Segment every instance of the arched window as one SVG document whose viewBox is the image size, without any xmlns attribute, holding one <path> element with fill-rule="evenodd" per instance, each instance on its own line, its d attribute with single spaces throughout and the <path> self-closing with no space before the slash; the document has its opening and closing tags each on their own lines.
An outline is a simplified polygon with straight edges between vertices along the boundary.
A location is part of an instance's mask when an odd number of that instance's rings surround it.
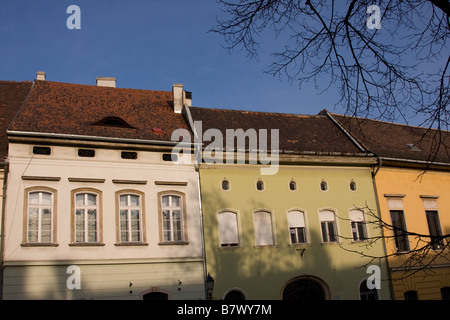
<svg viewBox="0 0 450 320">
<path fill-rule="evenodd" d="M 229 180 L 225 179 L 222 182 L 221 187 L 222 185 L 222 190 L 226 191 L 230 190 L 230 184 Z"/>
<path fill-rule="evenodd" d="M 137 194 L 129 193 L 119 194 L 119 216 L 120 242 L 138 242 L 142 241 L 142 199 L 141 195 Z"/>
<path fill-rule="evenodd" d="M 240 241 L 239 240 L 238 216 L 237 212 L 227 211 L 223 211 L 218 213 L 219 236 L 220 246 L 223 247 L 235 247 L 239 246 Z"/>
<path fill-rule="evenodd" d="M 99 241 L 99 194 L 93 192 L 81 191 L 74 193 L 73 198 L 74 203 L 73 228 L 73 237 L 72 241 L 76 243 L 94 243 Z"/>
<path fill-rule="evenodd" d="M 172 244 L 187 243 L 186 225 L 185 216 L 185 199 L 183 193 L 175 191 L 165 191 L 159 193 L 160 220 L 161 234 L 161 242 L 167 244 Z"/>
<path fill-rule="evenodd" d="M 320 184 L 320 187 L 322 191 L 326 191 L 328 190 L 328 186 L 326 181 L 322 180 Z"/>
<path fill-rule="evenodd" d="M 366 223 L 365 222 L 364 216 L 364 212 L 360 210 L 351 210 L 349 213 L 349 217 L 351 222 L 351 226 L 353 238 L 354 241 L 362 241 L 367 239 Z"/>
<path fill-rule="evenodd" d="M 360 299 L 364 301 L 373 300 L 378 300 L 378 294 L 376 289 L 369 289 L 367 286 L 367 281 L 365 280 L 363 281 L 362 281 L 359 287 L 359 289 Z"/>
<path fill-rule="evenodd" d="M 31 244 L 29 245 L 50 244 L 56 242 L 55 226 L 56 218 L 56 209 L 54 203 L 56 195 L 56 190 L 43 187 L 34 187 L 26 190 L 26 204 L 24 207 L 26 211 L 24 217 L 26 220 L 24 223 L 25 228 L 23 237 L 24 243 Z"/>
<path fill-rule="evenodd" d="M 267 211 L 257 211 L 253 213 L 254 232 L 255 238 L 255 246 L 267 246 L 274 245 L 275 242 L 274 237 L 273 227 L 272 220 L 272 216 L 271 212 Z"/>
<path fill-rule="evenodd" d="M 291 241 L 291 244 L 307 243 L 306 236 L 306 228 L 304 214 L 303 212 L 295 210 L 288 212 L 288 222 Z"/>
<path fill-rule="evenodd" d="M 291 180 L 289 183 L 289 188 L 292 192 L 293 191 L 297 190 L 297 184 L 295 180 Z"/>
<path fill-rule="evenodd" d="M 353 180 L 351 180 L 350 184 L 349 182 L 349 187 L 351 191 L 355 191 L 357 190 L 357 186 L 355 181 Z"/>
<path fill-rule="evenodd" d="M 263 191 L 264 189 L 264 182 L 262 180 L 258 180 L 256 184 L 256 187 L 258 191 Z"/>
<path fill-rule="evenodd" d="M 284 289 L 282 295 L 282 300 L 293 301 L 318 301 L 325 300 L 329 298 L 329 291 L 325 283 L 319 279 L 311 276 L 305 276 L 294 280 L 290 282 Z"/>
<path fill-rule="evenodd" d="M 334 212 L 330 210 L 323 210 L 319 212 L 319 219 L 321 224 L 322 238 L 322 242 L 325 243 L 337 242 L 338 240 L 337 231 Z"/>
<path fill-rule="evenodd" d="M 224 300 L 245 301 L 243 300 L 246 300 L 246 296 L 245 295 L 242 291 L 234 289 L 235 290 L 231 290 L 225 295 Z"/>
</svg>

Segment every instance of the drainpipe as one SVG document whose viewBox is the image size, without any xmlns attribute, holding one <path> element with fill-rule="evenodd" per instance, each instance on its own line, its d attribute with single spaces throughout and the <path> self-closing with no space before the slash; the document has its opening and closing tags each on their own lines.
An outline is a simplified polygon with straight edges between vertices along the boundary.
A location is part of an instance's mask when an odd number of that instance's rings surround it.
<svg viewBox="0 0 450 320">
<path fill-rule="evenodd" d="M 5 230 L 5 215 L 6 209 L 5 211 L 6 201 L 6 192 L 8 172 L 9 167 L 7 162 L 6 161 L 3 165 L 4 167 L 4 171 L 2 195 L 2 205 L 1 216 L 0 243 L 1 241 L 0 250 L 0 257 L 1 261 L 0 274 L 0 300 L 4 299 L 3 298 L 3 288 L 4 266 L 4 252 Z"/>
</svg>

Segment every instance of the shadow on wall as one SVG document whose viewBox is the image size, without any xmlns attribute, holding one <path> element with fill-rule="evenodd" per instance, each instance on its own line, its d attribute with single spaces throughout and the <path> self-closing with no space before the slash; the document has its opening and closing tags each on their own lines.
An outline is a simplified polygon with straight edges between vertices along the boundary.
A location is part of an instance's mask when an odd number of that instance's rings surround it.
<svg viewBox="0 0 450 320">
<path fill-rule="evenodd" d="M 207 270 L 215 280 L 214 299 L 224 299 L 228 292 L 240 291 L 247 299 L 267 299 L 276 300 L 284 298 L 301 297 L 306 299 L 320 296 L 326 299 L 360 299 L 360 285 L 369 275 L 364 268 L 360 268 L 364 263 L 364 259 L 356 253 L 349 253 L 335 244 L 322 244 L 320 229 L 316 227 L 309 230 L 308 235 L 308 244 L 302 245 L 291 245 L 288 225 L 286 220 L 280 214 L 265 207 L 263 201 L 249 201 L 247 208 L 228 208 L 228 202 L 220 194 L 204 190 L 203 205 L 204 227 Z M 222 247 L 219 241 L 217 213 L 228 210 L 236 213 L 240 224 L 239 245 L 235 246 Z M 274 227 L 274 245 L 256 246 L 254 228 L 253 213 L 255 208 L 262 208 L 269 209 Z M 221 232 L 233 233 L 233 230 L 225 230 Z M 354 265 L 349 265 L 349 261 L 354 261 Z"/>
</svg>

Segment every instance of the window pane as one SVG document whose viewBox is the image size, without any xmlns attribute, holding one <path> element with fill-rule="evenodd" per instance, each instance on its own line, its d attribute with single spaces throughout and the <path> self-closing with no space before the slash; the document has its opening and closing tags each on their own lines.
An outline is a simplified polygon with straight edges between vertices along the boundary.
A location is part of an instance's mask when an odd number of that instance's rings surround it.
<svg viewBox="0 0 450 320">
<path fill-rule="evenodd" d="M 162 206 L 164 207 L 168 207 L 169 205 L 169 196 L 163 196 L 162 199 Z"/>
<path fill-rule="evenodd" d="M 135 206 L 133 207 L 139 206 L 139 196 L 135 195 L 131 195 L 129 196 L 130 198 L 130 204 L 128 205 L 133 206 Z"/>
<path fill-rule="evenodd" d="M 88 198 L 87 205 L 96 205 L 97 201 L 96 198 L 98 197 L 94 194 L 88 194 L 87 197 Z"/>
<path fill-rule="evenodd" d="M 326 222 L 322 222 L 321 225 L 322 237 L 322 241 L 324 242 L 328 242 L 328 234 Z"/>
<path fill-rule="evenodd" d="M 120 210 L 120 233 L 121 241 L 129 241 L 128 226 L 128 211 L 126 210 Z"/>
<path fill-rule="evenodd" d="M 49 193 L 42 193 L 42 197 L 41 204 L 44 205 L 51 205 L 51 194 Z"/>
<path fill-rule="evenodd" d="M 120 195 L 119 200 L 119 205 L 122 207 L 127 206 L 128 202 L 127 199 L 127 195 Z"/>
<path fill-rule="evenodd" d="M 76 206 L 83 206 L 85 203 L 85 198 L 84 194 L 77 194 L 76 197 Z"/>
<path fill-rule="evenodd" d="M 172 202 L 171 208 L 172 207 L 180 207 L 180 197 L 176 196 L 171 196 Z"/>
<path fill-rule="evenodd" d="M 29 199 L 28 201 L 29 205 L 35 205 L 39 204 L 39 192 L 32 192 L 34 193 L 29 193 Z"/>
<path fill-rule="evenodd" d="M 328 222 L 328 226 L 329 240 L 331 242 L 336 242 L 337 239 L 335 231 L 335 227 L 334 222 Z"/>
<path fill-rule="evenodd" d="M 37 242 L 38 240 L 38 209 L 36 208 L 31 208 L 29 209 L 28 218 L 28 241 L 31 242 Z"/>
</svg>

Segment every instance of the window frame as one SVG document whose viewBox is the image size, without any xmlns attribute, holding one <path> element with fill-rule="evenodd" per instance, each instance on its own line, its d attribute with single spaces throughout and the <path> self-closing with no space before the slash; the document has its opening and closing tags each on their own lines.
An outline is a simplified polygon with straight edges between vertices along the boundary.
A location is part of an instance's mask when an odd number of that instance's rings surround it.
<svg viewBox="0 0 450 320">
<path fill-rule="evenodd" d="M 224 249 L 230 249 L 241 248 L 242 246 L 242 238 L 240 222 L 240 215 L 239 211 L 234 209 L 226 208 L 227 209 L 222 209 L 217 211 L 217 220 L 219 247 L 219 248 Z M 237 241 L 238 239 L 237 245 L 226 245 L 230 243 L 225 243 L 221 238 L 221 233 L 222 235 L 221 229 L 220 218 L 219 220 L 220 215 L 225 213 L 229 213 L 234 214 L 234 215 L 236 222 L 236 227 Z"/>
<path fill-rule="evenodd" d="M 71 191 L 71 241 L 70 246 L 85 246 L 104 245 L 103 242 L 103 200 L 102 191 L 92 188 L 78 188 Z M 84 194 L 85 195 L 92 194 L 96 196 L 97 203 L 96 206 L 97 210 L 96 215 L 97 224 L 96 222 L 96 231 L 97 237 L 96 241 L 76 241 L 76 212 L 77 208 L 76 201 L 76 196 L 80 194 Z M 86 240 L 87 235 L 84 233 L 84 240 Z"/>
<path fill-rule="evenodd" d="M 289 236 L 290 245 L 294 246 L 305 245 L 309 243 L 309 238 L 307 224 L 307 219 L 306 210 L 297 208 L 293 208 L 286 211 L 287 218 L 287 222 L 288 226 Z M 290 215 L 294 213 L 298 213 L 298 212 L 302 214 L 303 216 L 303 222 L 304 226 L 302 227 L 297 226 L 295 227 L 291 225 L 291 222 Z M 303 229 L 302 231 L 305 242 L 292 242 L 292 229 L 295 228 L 295 233 L 296 239 L 297 241 L 299 240 L 298 233 L 299 229 Z"/>
<path fill-rule="evenodd" d="M 339 243 L 339 236 L 338 227 L 336 219 L 336 213 L 335 209 L 327 208 L 323 208 L 318 211 L 318 215 L 320 224 L 321 240 L 321 244 L 335 244 Z M 326 211 L 330 212 L 334 215 L 332 220 L 328 219 L 324 219 L 321 217 L 321 213 Z M 333 235 L 335 239 L 336 240 L 330 241 L 330 224 L 333 228 Z M 326 239 L 323 237 L 325 236 L 324 231 L 326 232 Z M 324 228 L 325 225 L 325 231 Z"/>
<path fill-rule="evenodd" d="M 143 192 L 137 190 L 131 189 L 120 190 L 115 192 L 116 210 L 116 246 L 139 245 L 148 245 L 146 235 L 145 195 Z M 139 215 L 139 227 L 140 237 L 139 241 L 132 241 L 131 234 L 130 232 L 127 240 L 131 240 L 131 241 L 121 241 L 121 229 L 120 212 L 122 207 L 120 205 L 120 196 L 129 195 L 138 196 L 140 200 L 140 204 L 139 206 L 140 210 Z M 123 208 L 130 208 L 132 206 L 127 206 Z M 126 214 L 130 215 L 131 213 Z M 126 210 L 132 210 L 128 209 Z"/>
<path fill-rule="evenodd" d="M 23 235 L 22 242 L 21 246 L 58 246 L 57 241 L 57 190 L 47 187 L 36 186 L 24 189 L 23 224 Z M 39 234 L 38 237 L 38 241 L 36 242 L 29 241 L 28 231 L 29 227 L 29 195 L 32 193 L 46 193 L 51 194 L 50 233 L 50 241 L 42 242 L 44 241 L 39 241 Z M 40 226 L 38 221 L 38 231 Z M 39 213 L 38 218 L 39 220 Z"/>
<path fill-rule="evenodd" d="M 358 242 L 367 241 L 369 237 L 368 232 L 367 223 L 365 217 L 365 213 L 362 209 L 354 208 L 349 210 L 349 216 L 350 224 L 352 235 L 352 241 L 354 242 Z M 356 221 L 352 216 L 353 211 L 354 212 L 359 212 L 362 216 L 362 220 L 360 221 Z M 362 230 L 364 237 L 365 238 L 361 239 L 360 231 Z M 356 229 L 357 237 L 355 240 L 355 233 L 354 229 Z M 355 224 L 355 227 L 352 225 Z"/>
<path fill-rule="evenodd" d="M 188 245 L 187 215 L 186 217 L 186 197 L 185 193 L 179 191 L 173 190 L 162 191 L 157 193 L 158 201 L 158 211 L 159 233 L 159 245 Z M 180 206 L 181 212 L 180 216 L 181 220 L 181 224 L 182 240 L 164 240 L 164 226 L 162 212 L 163 208 L 162 203 L 162 198 L 165 196 L 176 196 L 180 197 Z"/>
</svg>

